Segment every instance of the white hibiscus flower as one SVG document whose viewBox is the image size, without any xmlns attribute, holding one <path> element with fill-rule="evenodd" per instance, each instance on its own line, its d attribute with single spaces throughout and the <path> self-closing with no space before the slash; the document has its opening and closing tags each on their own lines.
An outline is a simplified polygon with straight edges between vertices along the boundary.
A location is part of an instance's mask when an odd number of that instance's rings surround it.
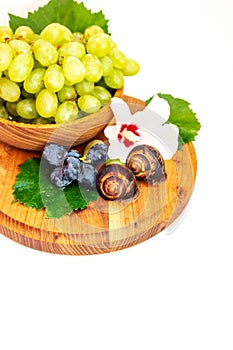
<svg viewBox="0 0 233 350">
<path fill-rule="evenodd" d="M 164 159 L 170 159 L 177 150 L 178 142 L 178 132 L 177 128 L 170 124 L 165 124 L 166 120 L 162 117 L 147 107 L 144 110 L 131 114 L 128 104 L 119 98 L 113 98 L 111 104 L 111 108 L 114 114 L 116 122 L 115 125 L 110 125 L 105 128 L 104 133 L 110 144 L 108 154 L 111 159 L 118 158 L 123 161 L 125 161 L 131 149 L 140 144 L 145 144 L 150 145 L 158 149 L 162 155 Z"/>
</svg>

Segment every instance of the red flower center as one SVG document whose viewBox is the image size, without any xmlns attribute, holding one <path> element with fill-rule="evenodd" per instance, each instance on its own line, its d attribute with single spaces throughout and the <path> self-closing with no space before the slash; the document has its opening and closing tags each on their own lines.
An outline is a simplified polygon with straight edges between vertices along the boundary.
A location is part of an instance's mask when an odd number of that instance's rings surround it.
<svg viewBox="0 0 233 350">
<path fill-rule="evenodd" d="M 136 142 L 141 140 L 140 132 L 139 134 L 137 125 L 133 124 L 122 124 L 118 135 L 118 141 L 122 143 L 125 143 L 123 144 L 127 147 L 133 146 L 132 145 Z"/>
</svg>

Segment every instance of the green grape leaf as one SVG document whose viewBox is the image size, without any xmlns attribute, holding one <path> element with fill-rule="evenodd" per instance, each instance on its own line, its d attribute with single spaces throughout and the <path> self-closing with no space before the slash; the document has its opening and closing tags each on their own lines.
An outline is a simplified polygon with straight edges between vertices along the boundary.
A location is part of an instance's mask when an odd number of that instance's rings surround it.
<svg viewBox="0 0 233 350">
<path fill-rule="evenodd" d="M 39 7 L 36 11 L 28 13 L 27 18 L 20 17 L 13 14 L 9 14 L 9 25 L 14 32 L 19 26 L 30 26 L 36 34 L 39 34 L 48 24 L 53 23 L 59 23 L 69 28 L 73 32 L 82 32 L 89 26 L 94 24 L 102 27 L 105 32 L 109 34 L 108 29 L 108 21 L 105 17 L 102 11 L 94 13 L 88 9 L 84 6 L 83 2 L 79 3 L 73 0 L 50 0 L 45 6 Z"/>
<path fill-rule="evenodd" d="M 30 158 L 23 163 L 19 166 L 20 172 L 16 177 L 16 181 L 13 187 L 14 192 L 13 193 L 16 201 L 22 203 L 28 207 L 31 207 L 39 210 L 43 208 L 43 204 L 39 189 L 39 176 L 40 158 Z"/>
<path fill-rule="evenodd" d="M 201 127 L 200 123 L 196 117 L 196 115 L 189 106 L 190 106 L 190 103 L 186 101 L 179 98 L 174 98 L 172 95 L 159 93 L 158 96 L 168 102 L 170 109 L 170 114 L 168 120 L 165 122 L 168 123 L 173 124 L 177 126 L 179 131 L 178 142 L 178 149 L 181 149 L 183 144 L 190 143 L 188 142 L 194 141 Z"/>
<path fill-rule="evenodd" d="M 13 187 L 13 193 L 15 201 L 23 204 L 28 207 L 34 208 L 38 210 L 46 208 L 46 218 L 60 218 L 65 215 L 70 214 L 75 210 L 83 210 L 88 206 L 90 202 L 97 200 L 99 196 L 96 191 L 80 189 L 77 183 L 73 183 L 64 189 L 60 189 L 51 184 L 49 177 L 51 169 L 49 166 L 41 166 L 41 158 L 30 158 L 19 166 L 20 170 L 19 174 L 16 177 L 16 181 Z"/>
<path fill-rule="evenodd" d="M 153 95 L 145 101 L 146 108 L 149 104 L 150 104 L 153 99 L 155 95 Z"/>
</svg>

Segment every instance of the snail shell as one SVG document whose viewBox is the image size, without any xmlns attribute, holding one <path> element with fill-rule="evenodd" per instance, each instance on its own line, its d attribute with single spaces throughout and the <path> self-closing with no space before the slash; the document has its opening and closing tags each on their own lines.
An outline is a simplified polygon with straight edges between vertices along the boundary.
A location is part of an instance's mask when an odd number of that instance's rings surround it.
<svg viewBox="0 0 233 350">
<path fill-rule="evenodd" d="M 103 166 L 100 170 L 97 176 L 96 181 L 96 186 L 97 190 L 102 197 L 107 200 L 111 200 L 128 199 L 133 197 L 137 192 L 138 188 L 135 176 L 126 166 L 119 164 L 109 164 Z"/>
<path fill-rule="evenodd" d="M 163 181 L 166 179 L 165 166 L 164 160 L 160 152 L 155 148 L 149 145 L 138 145 L 132 149 L 128 156 L 126 160 L 126 165 L 134 174 L 137 180 L 145 181 L 153 185 Z"/>
</svg>

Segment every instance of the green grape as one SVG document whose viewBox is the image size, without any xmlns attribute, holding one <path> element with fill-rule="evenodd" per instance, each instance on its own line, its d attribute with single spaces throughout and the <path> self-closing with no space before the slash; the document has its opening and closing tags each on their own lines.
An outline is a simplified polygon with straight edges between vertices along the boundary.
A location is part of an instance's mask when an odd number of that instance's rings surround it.
<svg viewBox="0 0 233 350">
<path fill-rule="evenodd" d="M 60 45 L 64 43 L 69 42 L 73 40 L 73 36 L 70 30 L 65 26 L 58 23 L 52 23 L 48 25 L 41 31 L 40 36 L 40 38 L 47 41 L 56 46 Z"/>
<path fill-rule="evenodd" d="M 123 52 L 115 48 L 113 48 L 110 52 L 108 56 L 110 57 L 113 63 L 113 66 L 119 69 L 123 69 L 127 62 L 127 59 Z"/>
<path fill-rule="evenodd" d="M 29 75 L 25 80 L 23 84 L 24 90 L 31 94 L 35 94 L 39 92 L 43 87 L 44 89 L 44 77 L 46 70 L 45 68 L 35 68 L 37 69 L 33 69 L 31 73 Z"/>
<path fill-rule="evenodd" d="M 58 50 L 59 56 L 61 58 L 63 58 L 67 56 L 73 56 L 78 58 L 81 59 L 84 57 L 86 52 L 85 49 L 84 45 L 78 42 L 73 41 L 73 42 L 66 43 L 61 46 Z"/>
<path fill-rule="evenodd" d="M 34 61 L 32 55 L 24 53 L 21 53 L 12 60 L 8 68 L 8 71 L 9 77 L 12 81 L 17 82 L 22 82 L 28 77 L 32 70 L 34 65 Z"/>
<path fill-rule="evenodd" d="M 48 118 L 38 117 L 32 120 L 32 124 L 53 124 L 54 122 L 54 118 Z"/>
<path fill-rule="evenodd" d="M 63 25 L 61 25 L 63 32 L 63 38 L 62 43 L 65 43 L 73 41 L 74 37 L 73 39 L 73 35 L 72 33 L 69 29 L 69 28 Z"/>
<path fill-rule="evenodd" d="M 41 117 L 48 118 L 49 118 L 55 115 L 56 112 L 58 107 L 58 100 L 56 94 L 56 93 L 48 91 L 47 89 L 42 89 L 38 94 L 36 98 L 36 109 L 38 113 Z"/>
<path fill-rule="evenodd" d="M 54 46 L 50 43 L 42 39 L 38 39 L 38 40 L 34 42 L 34 47 L 33 47 L 36 60 L 43 66 L 47 67 L 50 65 L 57 63 L 58 57 L 58 52 Z"/>
<path fill-rule="evenodd" d="M 111 93 L 106 89 L 103 87 L 99 86 L 95 86 L 94 90 L 91 94 L 94 96 L 100 101 L 102 106 L 110 102 L 112 97 Z"/>
<path fill-rule="evenodd" d="M 81 110 L 87 113 L 94 113 L 98 111 L 101 107 L 101 102 L 95 97 L 91 95 L 87 94 L 80 97 L 79 97 L 78 101 L 78 105 Z"/>
<path fill-rule="evenodd" d="M 30 27 L 26 26 L 21 26 L 17 28 L 14 35 L 14 38 L 26 41 L 26 42 L 31 43 L 34 41 L 34 35 L 35 35 L 33 31 Z"/>
<path fill-rule="evenodd" d="M 0 118 L 7 119 L 8 119 L 9 116 L 7 111 L 5 107 L 2 105 L 0 105 Z"/>
<path fill-rule="evenodd" d="M 6 102 L 6 108 L 10 115 L 15 117 L 19 116 L 18 115 L 16 108 L 19 101 L 15 101 L 17 102 Z"/>
<path fill-rule="evenodd" d="M 13 56 L 13 51 L 11 47 L 6 43 L 1 43 L 0 41 L 0 71 L 4 71 L 7 70 L 12 60 Z"/>
<path fill-rule="evenodd" d="M 68 56 L 64 58 L 63 63 L 63 69 L 65 77 L 68 80 L 72 83 L 75 84 L 80 82 L 85 78 L 86 70 L 82 62 L 76 57 L 70 56 Z"/>
<path fill-rule="evenodd" d="M 124 78 L 123 73 L 119 70 L 115 68 L 114 68 L 112 72 L 107 76 L 104 77 L 104 80 L 107 86 L 114 89 L 119 89 L 123 87 L 124 85 Z"/>
<path fill-rule="evenodd" d="M 9 45 L 12 49 L 13 51 L 13 55 L 14 57 L 21 53 L 26 53 L 30 54 L 32 52 L 31 47 L 27 42 L 20 40 L 12 39 L 14 40 L 9 41 Z"/>
<path fill-rule="evenodd" d="M 84 64 L 86 71 L 85 79 L 91 82 L 97 82 L 101 79 L 102 75 L 102 67 L 100 62 L 97 57 L 91 54 L 87 54 L 83 57 L 82 62 Z"/>
<path fill-rule="evenodd" d="M 113 63 L 110 57 L 106 56 L 102 57 L 100 57 L 99 60 L 101 64 L 102 68 L 102 76 L 106 76 L 110 74 L 112 72 L 113 68 Z"/>
<path fill-rule="evenodd" d="M 104 33 L 99 33 L 101 34 L 98 34 L 91 36 L 87 43 L 87 52 L 96 56 L 101 57 L 108 55 L 112 48 L 112 40 L 110 36 Z"/>
<path fill-rule="evenodd" d="M 64 86 L 57 94 L 59 102 L 64 103 L 62 102 L 76 100 L 77 96 L 77 93 L 74 86 Z"/>
<path fill-rule="evenodd" d="M 54 45 L 57 45 L 62 42 L 64 34 L 61 24 L 57 23 L 52 23 L 48 25 L 41 31 L 40 36 L 40 38 L 49 42 Z"/>
<path fill-rule="evenodd" d="M 21 92 L 19 87 L 18 84 L 5 77 L 1 77 L 3 78 L 0 78 L 0 98 L 1 98 L 6 101 L 10 102 L 14 102 L 17 101 L 20 97 Z"/>
<path fill-rule="evenodd" d="M 74 84 L 75 83 L 71 82 L 66 78 L 65 77 L 65 82 L 64 86 L 73 86 Z"/>
<path fill-rule="evenodd" d="M 135 75 L 139 72 L 140 68 L 140 66 L 138 62 L 132 59 L 127 59 L 127 60 L 126 64 L 122 70 L 123 75 L 126 76 L 130 76 Z"/>
<path fill-rule="evenodd" d="M 111 88 L 105 83 L 104 78 L 103 76 L 97 84 L 99 84 L 97 85 L 103 87 L 110 92 L 113 97 L 114 94 L 116 89 Z"/>
<path fill-rule="evenodd" d="M 78 95 L 81 96 L 87 94 L 91 94 L 93 92 L 94 88 L 94 82 L 91 82 L 85 79 L 83 81 L 79 83 L 74 85 L 76 92 L 77 90 Z"/>
<path fill-rule="evenodd" d="M 44 76 L 44 84 L 47 90 L 51 91 L 52 92 L 57 92 L 63 88 L 65 81 L 65 77 L 63 71 L 63 70 L 59 65 L 55 64 L 52 65 L 50 65 L 47 69 Z"/>
<path fill-rule="evenodd" d="M 35 99 L 30 98 L 26 98 L 18 102 L 17 107 L 16 105 L 16 110 L 19 116 L 25 119 L 33 119 L 38 117 L 38 112 L 37 114 L 36 108 Z"/>
<path fill-rule="evenodd" d="M 40 35 L 39 34 L 35 34 L 34 37 L 34 42 L 40 39 Z"/>
<path fill-rule="evenodd" d="M 59 106 L 55 115 L 55 122 L 58 124 L 65 122 L 67 122 L 74 121 L 77 117 L 78 113 L 78 109 L 77 105 L 75 101 L 65 101 Z"/>
<path fill-rule="evenodd" d="M 87 27 L 84 32 L 84 36 L 86 40 L 89 40 L 91 36 L 102 33 L 104 33 L 104 31 L 100 26 L 96 25 L 92 25 L 88 27 Z"/>
<path fill-rule="evenodd" d="M 13 34 L 13 32 L 11 28 L 7 26 L 0 26 L 0 44 L 1 42 L 3 43 L 7 42 L 12 38 Z"/>
<path fill-rule="evenodd" d="M 117 44 L 112 40 L 112 46 L 111 47 L 112 49 L 117 48 Z"/>
</svg>

